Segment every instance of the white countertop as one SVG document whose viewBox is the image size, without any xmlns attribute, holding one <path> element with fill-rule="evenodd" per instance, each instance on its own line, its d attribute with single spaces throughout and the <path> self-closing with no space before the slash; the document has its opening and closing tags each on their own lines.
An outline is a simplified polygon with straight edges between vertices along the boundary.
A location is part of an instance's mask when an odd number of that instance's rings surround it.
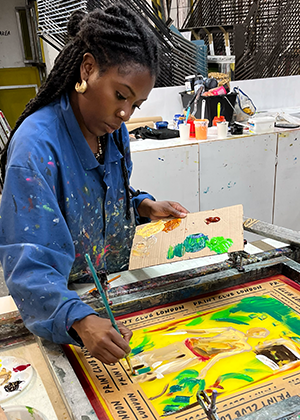
<svg viewBox="0 0 300 420">
<path fill-rule="evenodd" d="M 131 153 L 139 152 L 143 151 L 160 149 L 186 146 L 190 146 L 201 143 L 206 143 L 218 141 L 231 140 L 238 138 L 243 138 L 251 137 L 259 135 L 266 135 L 290 131 L 298 130 L 300 129 L 290 129 L 274 128 L 274 131 L 268 131 L 270 132 L 255 134 L 257 133 L 247 133 L 240 135 L 231 135 L 229 132 L 227 137 L 220 139 L 217 136 L 217 127 L 208 127 L 208 138 L 205 140 L 198 140 L 191 138 L 187 140 L 183 140 L 178 137 L 164 140 L 155 140 L 151 139 L 137 140 L 132 140 L 130 143 L 130 147 Z"/>
</svg>

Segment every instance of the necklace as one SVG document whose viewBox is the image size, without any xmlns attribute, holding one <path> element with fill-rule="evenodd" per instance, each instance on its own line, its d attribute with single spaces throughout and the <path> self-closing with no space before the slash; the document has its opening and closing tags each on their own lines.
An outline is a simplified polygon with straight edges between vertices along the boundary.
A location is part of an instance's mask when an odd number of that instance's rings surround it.
<svg viewBox="0 0 300 420">
<path fill-rule="evenodd" d="M 97 137 L 98 146 L 98 150 L 94 155 L 97 161 L 101 164 L 105 163 L 104 162 L 104 158 L 105 144 L 105 136 L 101 136 L 103 137 Z M 103 145 L 102 143 L 103 140 Z"/>
</svg>

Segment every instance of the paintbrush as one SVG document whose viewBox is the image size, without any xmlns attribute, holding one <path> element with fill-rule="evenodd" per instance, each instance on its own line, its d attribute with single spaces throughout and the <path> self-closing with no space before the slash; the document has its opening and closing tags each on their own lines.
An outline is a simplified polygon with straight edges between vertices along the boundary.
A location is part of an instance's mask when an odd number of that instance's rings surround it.
<svg viewBox="0 0 300 420">
<path fill-rule="evenodd" d="M 85 254 L 85 258 L 87 262 L 91 272 L 97 288 L 101 296 L 107 313 L 109 317 L 112 324 L 112 325 L 119 334 L 122 335 L 117 325 L 109 304 L 104 291 L 96 273 L 96 272 L 90 258 L 88 254 Z M 129 367 L 131 374 L 134 374 L 133 368 L 129 357 L 128 354 L 125 358 Z"/>
<path fill-rule="evenodd" d="M 185 124 L 187 124 L 190 112 L 190 108 L 189 106 L 187 110 Z"/>
</svg>

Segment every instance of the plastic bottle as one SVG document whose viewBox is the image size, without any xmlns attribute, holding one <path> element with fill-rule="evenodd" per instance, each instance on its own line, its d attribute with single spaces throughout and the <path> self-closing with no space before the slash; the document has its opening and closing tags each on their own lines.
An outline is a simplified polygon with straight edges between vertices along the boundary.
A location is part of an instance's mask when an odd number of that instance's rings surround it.
<svg viewBox="0 0 300 420">
<path fill-rule="evenodd" d="M 190 138 L 195 138 L 195 129 L 194 120 L 192 119 L 188 119 L 188 124 L 190 124 Z"/>
<path fill-rule="evenodd" d="M 173 129 L 178 129 L 178 125 L 179 117 L 183 117 L 185 115 L 181 114 L 175 114 L 173 118 Z"/>
<path fill-rule="evenodd" d="M 227 93 L 227 92 L 224 86 L 220 86 L 215 88 L 208 90 L 210 91 L 204 92 L 203 96 L 209 96 L 226 95 Z"/>
<path fill-rule="evenodd" d="M 205 87 L 203 77 L 200 75 L 199 75 L 197 80 L 195 80 L 194 85 L 194 92 L 196 95 L 197 91 L 201 88 L 204 92 Z"/>
<path fill-rule="evenodd" d="M 190 75 L 185 77 L 185 89 L 187 93 L 190 93 L 194 91 L 194 87 L 195 75 Z"/>
</svg>

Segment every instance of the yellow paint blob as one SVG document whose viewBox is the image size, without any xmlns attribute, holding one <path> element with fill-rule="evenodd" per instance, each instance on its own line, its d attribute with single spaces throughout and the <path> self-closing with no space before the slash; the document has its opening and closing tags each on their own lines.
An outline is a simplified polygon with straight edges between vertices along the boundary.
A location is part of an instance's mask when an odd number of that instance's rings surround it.
<svg viewBox="0 0 300 420">
<path fill-rule="evenodd" d="M 160 232 L 164 229 L 165 225 L 165 222 L 162 220 L 158 220 L 160 221 L 152 222 L 150 223 L 145 225 L 145 226 L 138 230 L 137 230 L 136 234 L 143 237 L 143 238 L 147 238 Z"/>
</svg>

